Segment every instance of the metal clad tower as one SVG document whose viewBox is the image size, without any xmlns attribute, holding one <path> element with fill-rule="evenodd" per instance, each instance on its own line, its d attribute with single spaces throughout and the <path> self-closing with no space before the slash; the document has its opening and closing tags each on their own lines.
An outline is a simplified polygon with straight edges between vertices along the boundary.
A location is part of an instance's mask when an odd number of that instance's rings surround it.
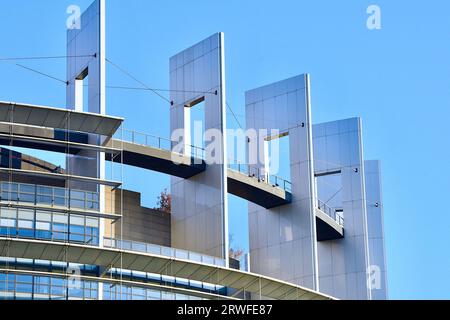
<svg viewBox="0 0 450 320">
<path fill-rule="evenodd" d="M 204 102 L 204 131 L 213 130 L 222 136 L 215 151 L 216 162 L 207 166 L 206 171 L 189 179 L 171 178 L 172 208 L 172 246 L 227 259 L 228 250 L 227 182 L 226 143 L 226 116 L 224 58 L 224 37 L 222 33 L 218 33 L 177 54 L 170 59 L 170 84 L 172 105 L 170 109 L 170 122 L 171 132 L 180 129 L 184 131 L 184 155 L 190 155 L 195 150 L 191 148 L 191 109 L 200 102 Z M 206 150 L 206 159 L 210 157 L 208 150 Z"/>
<path fill-rule="evenodd" d="M 69 29 L 67 32 L 67 54 L 69 57 L 67 61 L 67 79 L 68 83 L 66 97 L 67 108 L 75 110 L 101 114 L 106 114 L 105 93 L 105 0 L 97 0 L 80 16 L 80 29 Z M 104 154 L 90 151 L 83 151 L 75 156 L 69 156 L 68 161 L 67 168 L 70 174 L 104 179 L 105 165 Z M 98 144 L 99 136 L 91 135 L 88 142 Z M 85 185 L 76 184 L 72 182 L 70 187 L 85 189 Z M 87 98 L 82 96 L 87 94 Z"/>
<path fill-rule="evenodd" d="M 373 300 L 384 300 L 388 299 L 387 272 L 384 233 L 384 208 L 382 196 L 381 171 L 381 165 L 379 160 L 365 160 L 366 203 L 368 227 L 369 247 L 369 273 L 371 285 L 372 297 Z"/>
<path fill-rule="evenodd" d="M 345 235 L 343 239 L 318 242 L 318 252 L 320 291 L 334 296 L 341 299 L 370 299 L 370 290 L 367 285 L 367 273 L 369 262 L 366 205 L 361 120 L 356 118 L 318 124 L 313 126 L 314 144 L 314 166 L 316 173 L 317 194 L 321 201 L 327 202 L 332 207 L 339 207 L 343 210 L 344 226 Z M 335 176 L 340 182 L 334 184 L 336 192 L 326 192 L 330 185 L 326 180 L 322 183 L 319 178 Z M 339 204 L 330 204 L 338 190 L 341 195 Z"/>
<path fill-rule="evenodd" d="M 289 136 L 290 157 L 289 161 L 292 185 L 292 203 L 271 209 L 266 209 L 255 204 L 249 203 L 250 262 L 252 271 L 288 281 L 314 289 L 318 289 L 318 280 L 316 254 L 316 228 L 314 216 L 314 207 L 315 197 L 312 183 L 314 174 L 312 156 L 312 129 L 310 103 L 310 85 L 308 74 L 295 77 L 246 92 L 246 114 L 247 128 L 259 130 L 264 129 L 278 129 L 281 134 Z M 258 159 L 258 168 L 265 168 L 267 159 Z M 263 139 L 259 139 L 258 152 L 266 147 Z"/>
</svg>

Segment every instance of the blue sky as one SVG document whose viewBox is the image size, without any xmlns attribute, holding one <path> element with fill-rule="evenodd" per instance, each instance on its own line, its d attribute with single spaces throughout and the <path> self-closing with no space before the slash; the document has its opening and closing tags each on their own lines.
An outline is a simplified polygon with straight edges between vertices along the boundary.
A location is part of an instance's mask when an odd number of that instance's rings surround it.
<svg viewBox="0 0 450 320">
<path fill-rule="evenodd" d="M 390 297 L 394 299 L 423 298 L 450 298 L 450 205 L 447 200 L 450 193 L 449 147 L 450 91 L 450 3 L 444 0 L 408 1 L 355 0 L 351 1 L 236 1 L 185 1 L 109 0 L 107 4 L 107 57 L 122 66 L 151 87 L 168 88 L 168 60 L 170 56 L 218 31 L 225 32 L 226 54 L 227 100 L 243 124 L 244 91 L 305 72 L 311 73 L 313 118 L 316 123 L 360 115 L 363 121 L 365 158 L 382 160 L 386 235 Z M 66 8 L 73 3 L 86 9 L 91 0 L 1 1 L 0 8 L 0 57 L 65 55 L 65 36 Z M 169 137 L 169 116 L 167 103 L 151 93 L 109 89 L 107 93 L 107 109 L 109 114 L 127 117 L 125 127 Z M 65 107 L 65 86 L 55 81 L 44 78 L 1 61 L 0 100 L 15 101 Z M 168 176 L 126 168 L 124 185 L 144 193 L 144 204 L 153 206 L 159 191 L 169 186 Z M 230 224 L 236 245 L 247 248 L 245 202 L 230 196 Z M 23 61 L 26 66 L 34 67 L 60 78 L 65 79 L 65 61 Z M 371 4 L 379 4 L 382 14 L 382 30 L 370 31 L 366 28 L 366 8 Z M 106 74 L 108 85 L 137 85 L 109 66 Z M 230 114 L 228 120 L 230 129 L 238 126 Z"/>
</svg>

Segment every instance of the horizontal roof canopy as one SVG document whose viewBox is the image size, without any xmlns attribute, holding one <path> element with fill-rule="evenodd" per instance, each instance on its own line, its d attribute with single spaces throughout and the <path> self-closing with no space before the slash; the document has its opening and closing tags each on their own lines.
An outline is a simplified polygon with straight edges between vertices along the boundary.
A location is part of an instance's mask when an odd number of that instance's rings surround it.
<svg viewBox="0 0 450 320">
<path fill-rule="evenodd" d="M 240 271 L 177 258 L 171 258 L 159 255 L 132 251 L 66 243 L 61 243 L 37 240 L 5 238 L 0 237 L 0 256 L 6 256 L 19 258 L 34 259 L 57 261 L 66 256 L 67 262 L 69 262 L 101 266 L 107 268 L 115 267 L 130 270 L 160 274 L 225 286 L 273 299 L 300 300 L 329 300 L 334 298 L 327 295 L 290 283 L 257 274 Z"/>
<path fill-rule="evenodd" d="M 0 101 L 0 121 L 5 122 L 10 122 L 28 125 L 54 128 L 102 135 L 107 136 L 112 136 L 120 126 L 124 119 L 117 117 L 107 116 L 99 114 L 76 111 L 50 107 Z"/>
<path fill-rule="evenodd" d="M 23 176 L 30 180 L 29 183 L 33 183 L 33 177 L 40 179 L 44 178 L 51 179 L 67 181 L 75 181 L 87 183 L 92 183 L 92 184 L 109 186 L 115 188 L 119 187 L 122 183 L 117 181 L 107 180 L 90 177 L 65 174 L 47 172 L 43 171 L 25 170 L 21 169 L 5 168 L 0 168 L 0 179 L 4 175 Z"/>
</svg>

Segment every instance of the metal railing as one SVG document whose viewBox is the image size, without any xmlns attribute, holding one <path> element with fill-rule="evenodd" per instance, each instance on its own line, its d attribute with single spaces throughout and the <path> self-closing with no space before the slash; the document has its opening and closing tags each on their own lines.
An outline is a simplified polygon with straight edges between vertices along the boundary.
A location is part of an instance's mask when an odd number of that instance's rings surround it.
<svg viewBox="0 0 450 320">
<path fill-rule="evenodd" d="M 0 182 L 0 201 L 4 202 L 25 203 L 55 207 L 55 206 L 88 210 L 99 211 L 99 193 L 58 187 L 54 187 L 42 185 L 18 183 L 12 182 Z"/>
<path fill-rule="evenodd" d="M 176 142 L 169 139 L 132 130 L 124 129 L 122 131 L 118 131 L 114 136 L 115 139 L 121 140 L 135 144 L 171 151 L 173 150 L 174 146 L 179 144 L 179 142 Z M 191 145 L 187 146 L 190 150 L 189 154 L 194 158 L 205 159 L 205 149 Z"/>
<path fill-rule="evenodd" d="M 292 192 L 292 185 L 289 181 L 278 176 L 266 173 L 264 169 L 254 166 L 246 164 L 233 163 L 229 160 L 228 168 L 234 171 L 247 175 L 256 179 L 261 182 L 271 185 L 274 187 L 278 187 L 288 192 Z"/>
<path fill-rule="evenodd" d="M 127 250 L 139 252 L 159 255 L 171 258 L 176 258 L 188 260 L 212 265 L 225 267 L 225 260 L 220 258 L 184 250 L 152 244 L 128 240 L 123 240 L 111 238 L 104 238 L 104 247 L 109 248 Z"/>
<path fill-rule="evenodd" d="M 342 210 L 339 210 L 335 208 L 333 208 L 329 206 L 320 200 L 317 200 L 317 205 L 318 209 L 325 213 L 327 215 L 335 221 L 341 226 L 344 226 L 344 218 L 342 215 Z"/>
</svg>

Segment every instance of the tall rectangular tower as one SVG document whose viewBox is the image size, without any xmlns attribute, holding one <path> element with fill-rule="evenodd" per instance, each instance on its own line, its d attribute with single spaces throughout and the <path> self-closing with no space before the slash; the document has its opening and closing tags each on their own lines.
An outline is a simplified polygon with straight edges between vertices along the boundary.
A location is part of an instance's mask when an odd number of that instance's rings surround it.
<svg viewBox="0 0 450 320">
<path fill-rule="evenodd" d="M 379 160 L 365 160 L 366 203 L 366 207 L 368 220 L 369 252 L 369 279 L 371 284 L 372 300 L 384 300 L 388 299 L 387 275 L 385 246 L 384 233 L 384 207 L 382 197 L 381 170 L 381 165 Z"/>
<path fill-rule="evenodd" d="M 341 212 L 343 218 L 344 238 L 340 239 L 318 242 L 318 263 L 319 269 L 320 291 L 341 299 L 370 299 L 370 290 L 367 283 L 367 272 L 369 263 L 367 219 L 366 210 L 365 183 L 361 123 L 359 118 L 342 120 L 313 125 L 314 161 L 317 198 L 333 210 Z"/>
<path fill-rule="evenodd" d="M 86 11 L 82 13 L 78 26 L 74 25 L 74 28 L 67 30 L 67 80 L 66 103 L 68 109 L 101 114 L 106 114 L 105 93 L 105 0 L 95 0 Z M 104 154 L 94 151 L 82 151 L 78 154 L 68 156 L 67 166 L 67 170 L 70 174 L 104 179 L 105 167 L 105 159 Z M 93 189 L 98 186 L 86 186 L 86 184 L 71 182 L 69 187 L 80 189 Z M 96 135 L 89 135 L 89 142 L 93 144 L 98 144 L 100 138 Z"/>
<path fill-rule="evenodd" d="M 199 103 L 204 103 L 204 120 L 205 140 L 213 140 L 215 146 L 215 150 L 205 149 L 205 159 L 207 163 L 206 171 L 199 174 L 189 179 L 171 177 L 172 209 L 172 246 L 226 259 L 228 255 L 227 169 L 226 144 L 226 112 L 225 91 L 224 38 L 223 33 L 218 33 L 177 54 L 170 59 L 170 86 L 171 92 L 170 125 L 172 133 L 178 130 L 184 132 L 183 153 L 190 157 L 192 151 L 191 124 L 191 110 Z"/>
<path fill-rule="evenodd" d="M 289 152 L 290 156 L 287 160 L 290 167 L 292 187 L 292 203 L 271 209 L 267 209 L 249 202 L 250 263 L 251 271 L 295 283 L 313 289 L 318 289 L 318 280 L 316 254 L 316 228 L 314 212 L 315 199 L 313 181 L 314 174 L 312 156 L 312 129 L 310 103 L 310 84 L 308 75 L 302 75 L 255 89 L 246 92 L 246 117 L 247 129 L 264 130 L 275 129 L 279 131 L 279 136 L 289 136 Z M 258 154 L 267 154 L 267 141 L 279 138 L 267 136 L 258 139 Z M 257 165 L 260 169 L 268 168 L 269 157 L 259 158 Z M 278 172 L 267 172 L 272 175 Z"/>
</svg>

